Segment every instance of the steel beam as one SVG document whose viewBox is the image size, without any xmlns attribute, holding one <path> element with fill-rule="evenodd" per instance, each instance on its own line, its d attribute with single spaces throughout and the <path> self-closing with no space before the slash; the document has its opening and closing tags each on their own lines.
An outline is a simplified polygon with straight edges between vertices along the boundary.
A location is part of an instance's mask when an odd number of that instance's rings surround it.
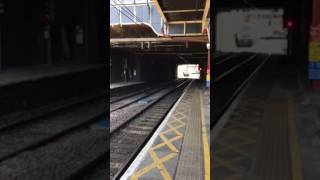
<svg viewBox="0 0 320 180">
<path fill-rule="evenodd" d="M 205 44 L 208 40 L 208 37 L 206 36 L 196 36 L 192 37 L 169 37 L 151 38 L 112 38 L 110 39 L 110 43 L 122 43 L 139 42 L 183 42 L 187 41 L 192 42 L 205 42 Z"/>
<path fill-rule="evenodd" d="M 164 24 L 167 22 L 167 19 L 164 14 L 159 4 L 158 0 L 154 0 L 151 2 L 153 2 L 157 9 L 159 13 L 163 20 Z"/>
<path fill-rule="evenodd" d="M 210 8 L 210 0 L 206 0 L 206 2 L 204 12 L 202 18 L 202 32 L 206 27 L 208 22 L 207 18 Z"/>
<path fill-rule="evenodd" d="M 178 13 L 193 12 L 200 12 L 205 10 L 203 9 L 188 9 L 184 10 L 167 10 L 162 12 L 166 14 L 167 13 Z"/>
</svg>

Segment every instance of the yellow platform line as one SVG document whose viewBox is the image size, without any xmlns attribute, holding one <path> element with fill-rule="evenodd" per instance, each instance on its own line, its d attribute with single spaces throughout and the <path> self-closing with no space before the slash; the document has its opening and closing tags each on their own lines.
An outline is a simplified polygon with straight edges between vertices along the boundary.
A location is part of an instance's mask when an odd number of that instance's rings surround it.
<svg viewBox="0 0 320 180">
<path fill-rule="evenodd" d="M 204 116 L 203 107 L 202 93 L 200 91 L 200 105 L 201 113 L 202 131 L 202 137 L 203 145 L 204 163 L 204 179 L 206 180 L 210 180 L 210 150 L 209 148 L 207 134 L 205 124 L 205 120 Z"/>
<path fill-rule="evenodd" d="M 289 96 L 288 101 L 288 117 L 289 133 L 289 137 L 291 156 L 291 162 L 292 166 L 291 167 L 292 175 L 292 179 L 295 180 L 301 180 L 303 179 L 301 170 L 301 163 L 300 152 L 298 135 L 296 126 L 295 122 L 294 107 L 294 100 L 292 96 Z"/>
</svg>

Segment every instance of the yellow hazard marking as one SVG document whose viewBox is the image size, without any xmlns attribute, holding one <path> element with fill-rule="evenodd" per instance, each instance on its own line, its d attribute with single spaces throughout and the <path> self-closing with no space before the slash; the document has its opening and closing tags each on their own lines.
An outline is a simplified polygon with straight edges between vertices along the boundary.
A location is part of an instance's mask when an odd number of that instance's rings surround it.
<svg viewBox="0 0 320 180">
<path fill-rule="evenodd" d="M 320 62 L 320 43 L 316 42 L 310 42 L 309 45 L 309 61 L 314 62 Z"/>
<path fill-rule="evenodd" d="M 157 168 L 159 169 L 162 176 L 165 180 L 170 180 L 172 179 L 170 175 L 163 164 L 164 162 L 169 160 L 175 157 L 176 155 L 175 153 L 171 153 L 164 157 L 165 158 L 159 159 L 157 155 L 154 151 L 150 151 L 150 153 L 149 153 L 154 162 L 154 163 L 150 164 L 152 165 L 147 166 L 141 170 L 137 172 L 132 175 L 131 180 L 138 180 L 138 178 L 147 173 L 151 171 L 152 169 Z"/>
<path fill-rule="evenodd" d="M 222 167 L 226 168 L 227 169 L 232 172 L 231 174 L 230 172 L 230 176 L 232 173 L 240 174 L 242 173 L 241 168 L 238 167 L 235 163 L 242 161 L 240 160 L 244 160 L 247 158 L 243 157 L 238 157 L 230 160 L 226 160 L 222 158 L 218 157 L 220 156 L 215 156 L 215 164 L 215 168 Z"/>
<path fill-rule="evenodd" d="M 205 125 L 205 121 L 203 109 L 202 93 L 200 91 L 200 105 L 201 113 L 202 131 L 202 137 L 203 145 L 204 163 L 204 179 L 206 180 L 210 180 L 210 150 L 209 148 L 207 134 Z"/>
<path fill-rule="evenodd" d="M 258 119 L 254 118 L 248 118 L 248 123 L 244 124 L 239 123 L 236 119 L 231 119 L 228 123 L 229 126 L 224 127 L 220 137 L 214 142 L 217 147 L 214 151 L 215 156 L 214 157 L 214 167 L 215 175 L 221 171 L 228 171 L 228 174 L 220 173 L 219 178 L 227 180 L 232 180 L 245 179 L 247 172 L 246 168 L 242 168 L 241 161 L 250 161 L 252 155 L 248 153 L 247 148 L 252 148 L 256 143 L 256 138 L 255 134 L 257 134 L 259 126 L 256 125 Z M 250 103 L 261 103 L 257 100 L 249 100 Z M 230 144 L 230 140 L 234 139 L 235 138 L 238 140 Z"/>
<path fill-rule="evenodd" d="M 158 169 L 159 170 L 161 175 L 164 180 L 171 180 L 172 178 L 170 174 L 163 163 L 177 156 L 179 151 L 178 150 L 174 145 L 173 142 L 178 140 L 182 138 L 183 134 L 178 130 L 186 125 L 185 124 L 181 119 L 185 117 L 183 115 L 179 118 L 172 116 L 173 120 L 169 121 L 166 126 L 168 129 L 159 133 L 160 138 L 163 142 L 152 147 L 148 150 L 148 154 L 149 154 L 153 162 L 152 163 L 137 171 L 131 176 L 131 180 L 138 180 L 138 178 L 148 173 L 152 170 L 154 169 Z M 167 146 L 171 151 L 170 153 L 165 156 L 161 158 L 160 159 L 157 155 L 156 150 L 161 148 L 165 146 Z M 171 132 L 172 132 L 176 134 L 173 137 L 169 138 L 165 135 Z M 174 114 L 181 114 L 176 111 Z"/>
<path fill-rule="evenodd" d="M 296 128 L 294 112 L 294 100 L 292 96 L 289 96 L 288 101 L 288 115 L 289 135 L 289 141 L 291 153 L 291 157 L 292 167 L 291 166 L 292 176 L 293 180 L 302 180 L 301 163 L 300 154 L 300 150 L 298 140 L 297 128 Z"/>
</svg>

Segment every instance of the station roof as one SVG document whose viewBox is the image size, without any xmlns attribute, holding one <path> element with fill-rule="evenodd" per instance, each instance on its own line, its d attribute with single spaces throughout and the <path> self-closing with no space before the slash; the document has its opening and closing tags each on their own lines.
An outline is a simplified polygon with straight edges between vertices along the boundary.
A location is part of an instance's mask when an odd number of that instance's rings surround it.
<svg viewBox="0 0 320 180">
<path fill-rule="evenodd" d="M 123 49 L 131 51 L 135 53 L 150 54 L 170 54 L 177 55 L 183 59 L 201 60 L 206 59 L 207 53 L 206 43 L 208 42 L 208 35 L 204 33 L 199 35 L 183 36 L 159 36 L 153 32 L 149 26 L 139 24 L 127 25 L 118 25 L 110 27 L 110 46 L 114 49 Z M 207 26 L 208 20 L 210 16 L 210 0 L 152 0 L 152 2 L 156 7 L 161 17 L 165 23 L 179 23 L 198 22 L 202 23 L 202 28 Z"/>
<path fill-rule="evenodd" d="M 202 24 L 203 28 L 207 26 L 207 21 L 210 16 L 210 0 L 161 0 L 153 0 L 153 1 L 157 6 L 161 16 L 166 22 L 183 21 L 193 21 L 197 20 L 202 21 Z"/>
<path fill-rule="evenodd" d="M 154 0 L 158 2 L 161 10 L 168 21 L 183 21 L 198 20 L 202 20 L 204 13 L 207 13 L 205 16 L 207 16 L 209 12 L 205 12 L 206 0 L 173 0 L 175 1 L 169 0 Z"/>
<path fill-rule="evenodd" d="M 115 25 L 111 28 L 110 29 L 110 37 L 115 38 L 144 38 L 157 37 L 157 36 L 150 27 L 146 25 L 141 24 L 139 25 Z"/>
<path fill-rule="evenodd" d="M 281 7 L 286 7 L 291 4 L 294 3 L 295 0 L 215 0 L 214 2 L 214 6 L 218 8 L 230 7 L 235 8 L 264 8 Z"/>
</svg>

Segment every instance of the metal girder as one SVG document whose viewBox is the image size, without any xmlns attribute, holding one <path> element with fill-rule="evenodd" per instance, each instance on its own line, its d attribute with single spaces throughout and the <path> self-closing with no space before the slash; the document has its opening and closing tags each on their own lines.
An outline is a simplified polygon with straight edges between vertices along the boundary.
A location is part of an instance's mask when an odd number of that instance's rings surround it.
<svg viewBox="0 0 320 180">
<path fill-rule="evenodd" d="M 191 23 L 202 23 L 202 21 L 200 20 L 191 20 L 187 21 L 169 21 L 168 24 L 178 24 Z"/>
<path fill-rule="evenodd" d="M 148 55 L 153 54 L 159 54 L 174 55 L 189 56 L 191 56 L 197 54 L 206 54 L 207 56 L 208 52 L 193 52 L 185 53 L 177 51 L 178 52 L 137 52 L 134 54 L 150 54 Z"/>
<path fill-rule="evenodd" d="M 162 12 L 166 14 L 167 13 L 180 13 L 191 12 L 195 12 L 204 11 L 204 9 L 190 9 L 186 10 L 167 10 Z"/>
<path fill-rule="evenodd" d="M 167 19 L 164 14 L 159 4 L 158 0 L 153 0 L 153 2 L 157 9 L 165 24 L 167 21 Z"/>
<path fill-rule="evenodd" d="M 210 8 L 210 1 L 212 0 L 206 0 L 204 12 L 202 18 L 202 32 L 206 27 L 208 22 L 207 18 Z"/>
<path fill-rule="evenodd" d="M 195 36 L 193 37 L 169 37 L 151 38 L 112 38 L 110 39 L 110 43 L 122 43 L 139 42 L 182 42 L 186 41 L 193 42 L 207 42 L 207 36 Z"/>
</svg>

